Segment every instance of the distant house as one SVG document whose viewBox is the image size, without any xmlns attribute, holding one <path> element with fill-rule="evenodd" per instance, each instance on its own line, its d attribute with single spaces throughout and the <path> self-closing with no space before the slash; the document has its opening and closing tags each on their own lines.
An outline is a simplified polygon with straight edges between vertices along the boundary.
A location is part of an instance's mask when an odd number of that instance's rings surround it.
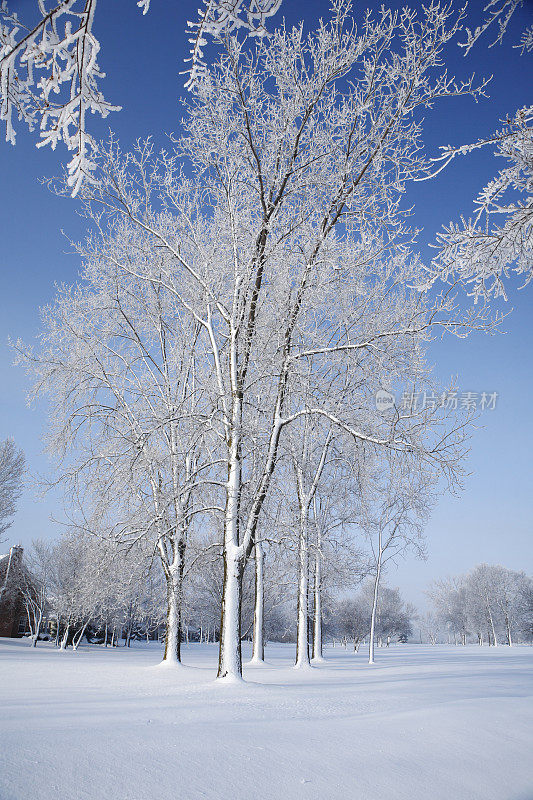
<svg viewBox="0 0 533 800">
<path fill-rule="evenodd" d="M 21 588 L 24 568 L 22 562 L 23 550 L 22 546 L 13 546 L 8 553 L 0 557 L 0 637 L 22 637 L 28 630 L 28 623 Z"/>
</svg>

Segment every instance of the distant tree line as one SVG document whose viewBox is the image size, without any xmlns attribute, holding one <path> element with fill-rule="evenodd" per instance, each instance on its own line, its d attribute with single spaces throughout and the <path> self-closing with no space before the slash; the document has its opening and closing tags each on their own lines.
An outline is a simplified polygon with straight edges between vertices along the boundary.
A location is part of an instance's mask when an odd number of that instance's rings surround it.
<svg viewBox="0 0 533 800">
<path fill-rule="evenodd" d="M 434 644 L 440 641 L 464 645 L 470 642 L 476 642 L 481 645 L 496 646 L 503 644 L 510 646 L 518 642 L 533 643 L 533 580 L 523 572 L 514 571 L 499 565 L 480 564 L 466 574 L 434 582 L 427 593 L 434 610 L 424 617 L 422 627 L 428 641 Z"/>
<path fill-rule="evenodd" d="M 18 582 L 27 616 L 31 642 L 34 646 L 39 639 L 51 639 L 63 650 L 71 645 L 75 651 L 84 639 L 105 646 L 130 646 L 132 640 L 166 640 L 166 601 L 165 581 L 147 550 L 140 545 L 125 552 L 114 545 L 102 546 L 102 542 L 80 530 L 72 530 L 53 543 L 35 539 L 27 552 Z M 180 639 L 184 642 L 218 642 L 220 634 L 220 604 L 223 582 L 220 560 L 205 549 L 184 582 L 183 610 Z M 351 596 L 335 597 L 335 588 L 348 588 L 362 579 L 362 569 L 351 575 L 352 559 L 345 559 L 345 571 L 342 579 L 330 576 L 329 584 L 332 590 L 323 593 L 324 638 L 331 643 L 351 644 L 357 652 L 360 644 L 369 637 L 374 596 L 374 582 L 371 577 L 363 580 L 357 592 Z M 296 642 L 296 619 L 295 564 L 272 550 L 268 562 L 268 576 L 264 588 L 264 641 Z M 378 647 L 405 641 L 412 635 L 416 611 L 412 605 L 404 603 L 398 590 L 382 585 L 376 612 L 375 634 Z M 242 615 L 242 638 L 252 640 L 254 613 L 254 569 L 245 574 Z M 307 629 L 312 648 L 314 629 L 311 623 Z M 310 591 L 309 606 L 314 596 Z"/>
</svg>

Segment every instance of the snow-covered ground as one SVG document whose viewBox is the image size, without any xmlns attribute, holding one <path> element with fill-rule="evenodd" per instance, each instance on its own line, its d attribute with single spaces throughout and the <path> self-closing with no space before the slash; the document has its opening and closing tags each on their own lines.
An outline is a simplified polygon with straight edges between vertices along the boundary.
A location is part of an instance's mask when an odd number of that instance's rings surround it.
<svg viewBox="0 0 533 800">
<path fill-rule="evenodd" d="M 185 668 L 158 669 L 159 646 L 114 649 L 92 646 L 64 654 L 41 642 L 35 651 L 24 641 L 0 639 L 0 800 L 230 800 L 352 800 L 533 800 L 532 666 L 533 647 L 493 648 L 403 645 L 377 651 L 376 666 L 365 665 L 365 654 L 328 648 L 326 663 L 305 672 L 292 670 L 293 647 L 278 645 L 267 646 L 267 667 L 247 667 L 243 685 L 215 684 L 216 645 L 192 645 L 184 649 Z"/>
</svg>

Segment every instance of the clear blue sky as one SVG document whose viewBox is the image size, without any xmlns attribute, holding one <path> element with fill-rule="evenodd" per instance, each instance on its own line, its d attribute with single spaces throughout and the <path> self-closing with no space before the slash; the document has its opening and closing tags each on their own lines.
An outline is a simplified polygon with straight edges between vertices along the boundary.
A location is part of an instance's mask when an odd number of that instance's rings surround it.
<svg viewBox="0 0 533 800">
<path fill-rule="evenodd" d="M 533 386 L 531 370 L 533 285 L 519 292 L 512 286 L 507 310 L 513 309 L 504 326 L 505 334 L 439 342 L 430 351 L 437 375 L 445 380 L 457 375 L 460 391 L 497 391 L 499 396 L 496 410 L 485 412 L 473 437 L 468 470 L 472 473 L 460 498 L 443 497 L 427 529 L 429 560 L 424 564 L 409 558 L 388 576 L 391 583 L 399 586 L 407 599 L 422 605 L 422 591 L 431 579 L 467 570 L 480 561 L 499 562 L 511 568 L 533 570 L 531 541 L 533 498 L 531 485 Z M 60 231 L 75 239 L 84 237 L 83 221 L 76 214 L 76 201 L 54 197 L 37 179 L 58 174 L 66 152 L 60 148 L 54 153 L 35 149 L 34 140 L 20 128 L 15 149 L 0 140 L 0 267 L 2 278 L 0 300 L 0 439 L 10 436 L 24 449 L 30 473 L 48 473 L 48 464 L 40 445 L 45 422 L 43 410 L 26 408 L 27 380 L 19 368 L 13 367 L 7 337 L 21 337 L 30 343 L 39 329 L 39 308 L 53 299 L 55 282 L 75 282 L 80 264 Z M 99 3 L 96 33 L 102 44 L 100 64 L 108 76 L 102 85 L 107 99 L 124 107 L 103 122 L 94 117 L 93 131 L 103 137 L 111 126 L 125 150 L 136 138 L 152 134 L 157 144 L 164 144 L 165 134 L 178 129 L 180 116 L 179 97 L 184 95 L 181 71 L 186 48 L 185 21 L 194 17 L 197 2 L 167 3 L 154 0 L 149 14 L 142 18 L 134 0 L 115 0 Z M 449 70 L 460 76 L 472 73 L 495 76 L 489 88 L 490 98 L 476 104 L 467 98 L 444 104 L 427 120 L 427 147 L 436 152 L 439 145 L 473 141 L 495 129 L 499 119 L 532 100 L 532 60 L 512 48 L 522 27 L 533 20 L 533 3 L 527 1 L 510 28 L 505 45 L 487 49 L 483 41 L 467 59 L 455 45 L 449 50 Z M 486 152 L 477 152 L 453 165 L 436 180 L 414 186 L 408 200 L 416 205 L 413 224 L 424 228 L 419 247 L 426 258 L 430 253 L 426 247 L 442 224 L 471 213 L 473 196 L 502 165 Z M 21 500 L 16 520 L 9 533 L 9 543 L 29 544 L 33 537 L 54 537 L 59 531 L 49 516 L 63 517 L 60 495 L 38 500 L 29 486 Z M 327 12 L 328 3 L 315 0 L 303 3 L 285 0 L 281 9 L 291 23 L 302 17 L 312 25 L 320 12 Z M 474 1 L 471 10 L 473 25 L 478 21 L 483 3 Z M 21 16 L 34 1 L 21 1 Z"/>
</svg>

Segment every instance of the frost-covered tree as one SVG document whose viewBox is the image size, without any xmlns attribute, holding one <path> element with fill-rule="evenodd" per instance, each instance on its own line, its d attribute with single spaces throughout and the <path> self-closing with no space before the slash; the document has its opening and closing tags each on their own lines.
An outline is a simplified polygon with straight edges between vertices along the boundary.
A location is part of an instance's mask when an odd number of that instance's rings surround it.
<svg viewBox="0 0 533 800">
<path fill-rule="evenodd" d="M 49 585 L 49 601 L 56 623 L 56 641 L 64 651 L 70 643 L 77 648 L 87 628 L 97 609 L 99 597 L 95 590 L 92 561 L 97 557 L 97 549 L 83 535 L 80 531 L 72 530 L 58 540 L 53 549 Z"/>
<path fill-rule="evenodd" d="M 517 637 L 523 636 L 526 631 L 530 612 L 527 608 L 527 596 L 531 589 L 531 579 L 522 572 L 513 571 L 500 565 L 480 564 L 467 574 L 435 582 L 427 592 L 433 604 L 437 615 L 445 628 L 453 633 L 455 640 L 459 639 L 463 645 L 467 643 L 468 634 L 475 635 L 479 644 L 499 645 L 502 641 L 511 646 Z"/>
<path fill-rule="evenodd" d="M 334 635 L 343 638 L 350 638 L 353 642 L 354 651 L 358 652 L 359 646 L 362 640 L 368 635 L 370 628 L 370 622 L 371 610 L 365 596 L 361 592 L 357 596 L 352 599 L 346 599 L 337 604 L 332 613 L 333 620 L 332 625 L 332 631 Z"/>
<path fill-rule="evenodd" d="M 428 612 L 420 617 L 419 622 L 421 630 L 431 645 L 436 645 L 439 640 L 440 629 L 439 620 L 436 614 Z"/>
<path fill-rule="evenodd" d="M 531 644 L 533 641 L 533 579 L 529 576 L 522 584 L 517 600 L 517 609 L 518 631 L 523 641 L 527 642 Z"/>
<path fill-rule="evenodd" d="M 488 564 L 480 564 L 467 575 L 467 591 L 470 602 L 470 613 L 477 627 L 479 642 L 483 642 L 483 633 L 487 632 L 487 641 L 489 645 L 498 646 L 499 610 L 496 597 L 496 587 L 493 581 L 493 570 Z"/>
<path fill-rule="evenodd" d="M 196 325 L 208 368 L 202 388 L 214 402 L 210 423 L 219 440 L 220 471 L 213 479 L 221 492 L 215 507 L 222 510 L 224 581 L 219 677 L 241 676 L 240 615 L 243 571 L 255 545 L 258 523 L 279 461 L 280 444 L 289 426 L 307 416 L 324 420 L 368 448 L 387 448 L 404 453 L 406 460 L 429 459 L 452 474 L 458 458 L 456 433 L 431 432 L 426 414 L 398 413 L 395 419 L 378 416 L 371 406 L 371 389 L 361 376 L 379 373 L 412 351 L 408 367 L 420 364 L 422 342 L 437 328 L 464 332 L 475 318 L 459 322 L 449 293 L 429 305 L 422 294 L 406 287 L 420 284 L 424 270 L 403 246 L 408 235 L 399 207 L 405 182 L 432 168 L 421 152 L 422 116 L 438 99 L 479 92 L 471 81 L 458 84 L 441 69 L 441 51 L 457 32 L 462 16 L 433 5 L 421 13 L 381 11 L 358 31 L 352 25 L 349 4 L 337 1 L 331 19 L 306 38 L 300 28 L 275 30 L 267 42 L 259 39 L 251 55 L 234 36 L 225 38 L 221 58 L 209 69 L 191 102 L 176 153 L 152 159 L 145 146 L 124 158 L 115 146 L 100 155 L 98 183 L 84 194 L 85 203 L 116 221 L 119 216 L 149 239 L 161 258 L 138 265 L 121 258 L 120 269 L 166 290 Z M 313 360 L 312 383 L 306 396 L 299 390 Z M 185 179 L 180 162 L 194 170 L 194 180 Z"/>
<path fill-rule="evenodd" d="M 320 431 L 313 430 L 314 422 L 313 417 L 304 417 L 289 431 L 292 441 L 289 445 L 291 462 L 294 477 L 298 507 L 298 543 L 297 547 L 298 557 L 297 582 L 297 642 L 295 667 L 299 668 L 310 666 L 310 658 L 308 636 L 309 623 L 308 614 L 309 592 L 309 532 L 311 511 L 318 487 L 323 476 L 333 435 L 331 426 L 327 427 L 320 436 Z"/>
<path fill-rule="evenodd" d="M 417 615 L 416 610 L 412 605 L 403 601 L 398 588 L 393 589 L 382 585 L 378 601 L 375 620 L 375 634 L 380 647 L 384 642 L 388 645 L 392 639 L 404 642 L 412 635 L 412 625 Z"/>
<path fill-rule="evenodd" d="M 150 552 L 146 547 L 132 546 L 120 549 L 115 543 L 80 528 L 71 528 L 51 546 L 45 549 L 41 544 L 34 560 L 39 565 L 46 560 L 47 594 L 47 607 L 56 621 L 56 641 L 62 650 L 71 645 L 76 651 L 84 637 L 100 633 L 105 644 L 110 640 L 114 645 L 123 637 L 125 645 L 129 645 L 132 636 L 146 636 L 147 615 L 157 627 L 162 617 L 153 619 L 158 603 L 163 606 L 164 591 L 162 584 L 152 581 Z"/>
<path fill-rule="evenodd" d="M 435 494 L 437 475 L 426 467 L 413 472 L 409 464 L 393 455 L 371 467 L 370 476 L 362 476 L 362 515 L 361 526 L 370 552 L 373 577 L 373 591 L 370 620 L 369 643 L 369 664 L 374 663 L 374 649 L 379 612 L 382 575 L 389 561 L 394 560 L 407 551 L 413 552 L 420 557 L 424 556 L 423 531 L 431 509 L 435 502 Z"/>
<path fill-rule="evenodd" d="M 512 646 L 516 631 L 520 629 L 520 620 L 523 610 L 523 599 L 528 586 L 531 582 L 523 572 L 519 573 L 508 569 L 500 565 L 496 565 L 491 568 L 492 581 L 495 600 L 507 645 Z"/>
<path fill-rule="evenodd" d="M 120 226 L 96 245 L 89 243 L 81 252 L 85 260 L 84 283 L 75 288 L 60 290 L 54 305 L 44 312 L 46 329 L 38 355 L 19 346 L 20 356 L 36 380 L 36 394 L 48 394 L 54 418 L 49 431 L 49 450 L 58 457 L 59 474 L 74 497 L 94 507 L 88 527 L 119 542 L 148 541 L 158 555 L 167 583 L 167 633 L 166 662 L 179 661 L 182 588 L 187 540 L 192 521 L 205 507 L 200 491 L 205 486 L 212 457 L 208 439 L 202 436 L 202 426 L 210 413 L 194 383 L 199 364 L 194 362 L 195 322 L 190 330 L 171 297 L 159 283 L 140 283 L 130 274 L 157 255 L 129 229 Z M 127 261 L 129 272 L 121 271 L 121 260 Z"/>
<path fill-rule="evenodd" d="M 31 547 L 26 553 L 24 563 L 24 569 L 21 582 L 21 591 L 26 612 L 32 645 L 35 648 L 40 635 L 42 623 L 49 610 L 49 597 L 51 580 L 53 569 L 54 548 L 52 544 L 43 540 L 33 540 Z"/>
<path fill-rule="evenodd" d="M 7 439 L 0 443 L 0 538 L 12 524 L 12 518 L 16 511 L 16 503 L 22 491 L 22 479 L 25 468 L 25 461 L 23 452 L 17 449 L 12 439 Z"/>
<path fill-rule="evenodd" d="M 531 585 L 531 579 L 524 574 L 510 570 L 500 565 L 480 564 L 465 577 L 470 604 L 469 609 L 473 622 L 473 626 L 478 636 L 478 641 L 482 643 L 486 631 L 488 644 L 496 646 L 503 641 L 511 647 L 515 636 L 523 629 L 524 617 L 523 599 L 527 592 L 527 587 Z"/>
<path fill-rule="evenodd" d="M 434 581 L 427 592 L 435 611 L 437 617 L 443 627 L 453 635 L 455 644 L 459 641 L 462 645 L 466 645 L 469 631 L 468 598 L 466 582 L 463 576 Z"/>
<path fill-rule="evenodd" d="M 374 579 L 365 582 L 355 597 L 343 601 L 336 605 L 333 612 L 333 628 L 335 632 L 354 640 L 354 650 L 358 649 L 360 641 L 371 633 L 373 610 L 374 612 L 374 633 L 380 647 L 385 640 L 387 646 L 392 640 L 399 641 L 406 641 L 412 634 L 412 625 L 417 615 L 413 605 L 404 602 L 398 590 L 382 584 L 378 598 L 378 602 L 374 610 Z"/>
<path fill-rule="evenodd" d="M 351 590 L 367 574 L 367 565 L 362 557 L 360 544 L 354 532 L 353 523 L 359 511 L 358 498 L 354 492 L 351 477 L 351 459 L 353 448 L 346 447 L 344 452 L 337 451 L 325 479 L 321 482 L 313 499 L 310 553 L 311 557 L 310 580 L 312 587 L 312 655 L 314 664 L 323 660 L 323 625 L 331 615 L 331 609 L 328 610 L 328 597 L 339 591 Z"/>
</svg>

